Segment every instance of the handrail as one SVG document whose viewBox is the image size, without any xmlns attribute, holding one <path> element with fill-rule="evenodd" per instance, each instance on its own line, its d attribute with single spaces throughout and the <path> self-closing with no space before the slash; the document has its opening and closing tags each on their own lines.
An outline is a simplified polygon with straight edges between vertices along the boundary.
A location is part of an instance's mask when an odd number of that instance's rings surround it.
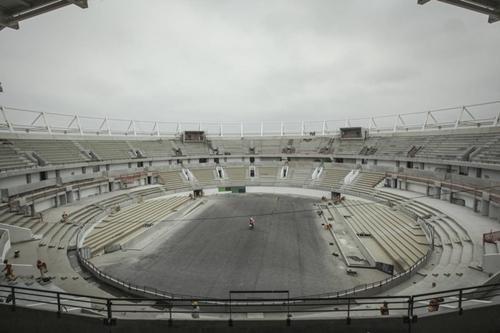
<svg viewBox="0 0 500 333">
<path fill-rule="evenodd" d="M 386 301 L 391 312 L 412 318 L 423 313 L 434 304 L 438 303 L 438 307 L 429 310 L 438 310 L 439 304 L 448 305 L 446 311 L 456 311 L 461 315 L 466 309 L 479 301 L 483 303 L 487 302 L 500 291 L 500 284 L 481 285 L 410 295 L 388 296 L 365 296 L 325 298 L 320 297 L 312 298 L 299 298 L 293 299 L 286 297 L 255 299 L 233 298 L 216 299 L 210 298 L 173 298 L 153 297 L 145 298 L 105 297 L 0 284 L 0 298 L 5 299 L 6 306 L 10 306 L 13 311 L 18 307 L 37 307 L 45 310 L 57 312 L 58 316 L 72 309 L 91 310 L 87 314 L 105 317 L 105 323 L 110 324 L 119 317 L 130 316 L 143 313 L 168 313 L 170 322 L 179 314 L 185 314 L 192 313 L 191 301 L 196 300 L 200 306 L 196 311 L 203 314 L 216 314 L 232 321 L 231 315 L 237 313 L 272 313 L 283 316 L 288 322 L 295 313 L 311 313 L 328 315 L 334 313 L 340 313 L 349 321 L 359 313 L 378 314 L 382 303 Z M 185 316 L 177 318 L 185 320 Z M 470 298 L 475 295 L 479 297 Z"/>
<path fill-rule="evenodd" d="M 487 126 L 499 126 L 500 112 L 496 107 L 500 104 L 500 100 L 416 112 L 410 112 L 369 117 L 307 121 L 270 121 L 222 122 L 187 122 L 125 119 L 62 113 L 41 111 L 0 105 L 0 132 L 21 133 L 27 132 L 65 135 L 72 134 L 76 135 L 139 136 L 174 137 L 178 135 L 184 130 L 203 130 L 210 136 L 218 137 L 266 136 L 284 136 L 297 135 L 304 136 L 312 134 L 325 136 L 338 133 L 341 127 L 361 126 L 376 132 L 400 132 L 433 130 Z M 93 125 L 85 126 L 81 125 L 83 120 Z M 67 126 L 60 126 L 64 122 Z"/>
</svg>

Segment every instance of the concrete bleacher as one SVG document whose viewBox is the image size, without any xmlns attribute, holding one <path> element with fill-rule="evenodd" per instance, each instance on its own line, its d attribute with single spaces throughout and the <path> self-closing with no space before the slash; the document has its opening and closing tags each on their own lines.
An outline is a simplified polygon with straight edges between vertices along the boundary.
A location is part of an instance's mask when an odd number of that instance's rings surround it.
<svg viewBox="0 0 500 333">
<path fill-rule="evenodd" d="M 312 181 L 312 175 L 314 168 L 311 163 L 289 162 L 288 165 L 289 169 L 288 170 L 288 178 L 291 183 L 298 184 L 310 184 Z"/>
<path fill-rule="evenodd" d="M 278 167 L 274 166 L 258 166 L 257 168 L 257 172 L 258 178 L 260 182 L 274 182 L 277 180 L 278 176 Z"/>
<path fill-rule="evenodd" d="M 190 186 L 189 182 L 188 182 L 182 177 L 180 169 L 175 171 L 163 171 L 159 172 L 159 178 L 161 183 L 164 184 L 167 190 L 173 190 L 185 188 L 189 188 Z"/>
<path fill-rule="evenodd" d="M 100 160 L 121 160 L 130 159 L 136 157 L 136 155 L 133 148 L 129 145 L 127 141 L 119 140 L 78 140 L 77 143 L 84 149 L 88 151 L 92 151 Z"/>
<path fill-rule="evenodd" d="M 26 158 L 18 154 L 17 152 L 10 143 L 2 140 L 0 140 L 0 171 L 23 168 L 32 167 L 34 166 L 34 163 Z"/>
<path fill-rule="evenodd" d="M 318 184 L 316 185 L 327 188 L 340 188 L 343 184 L 344 178 L 348 175 L 351 170 L 342 168 L 325 165 L 322 173 L 319 179 L 314 181 L 314 184 Z"/>
<path fill-rule="evenodd" d="M 232 182 L 241 183 L 246 182 L 248 178 L 248 167 L 225 167 L 224 170 L 227 176 Z"/>
<path fill-rule="evenodd" d="M 31 229 L 34 234 L 39 234 L 46 228 L 47 224 L 42 222 L 39 217 L 26 216 L 20 213 L 16 212 L 10 212 L 9 209 L 4 207 L 0 212 L 0 223 L 25 228 Z"/>
<path fill-rule="evenodd" d="M 287 146 L 288 138 L 270 138 L 266 139 L 256 139 L 252 140 L 253 147 L 255 148 L 255 154 L 267 154 L 276 155 L 282 153 L 283 148 Z"/>
<path fill-rule="evenodd" d="M 245 155 L 249 153 L 249 141 L 242 138 L 238 139 L 224 139 L 214 138 L 210 140 L 212 148 L 218 150 L 218 155 Z"/>
<path fill-rule="evenodd" d="M 203 186 L 208 186 L 213 185 L 219 180 L 215 178 L 215 169 L 191 169 L 191 171 L 196 179 L 197 183 Z"/>
<path fill-rule="evenodd" d="M 174 156 L 173 146 L 169 140 L 158 140 L 150 141 L 136 140 L 132 141 L 128 141 L 129 146 L 130 146 L 144 154 L 144 157 L 150 157 L 154 158 Z"/>
<path fill-rule="evenodd" d="M 63 164 L 83 162 L 90 161 L 80 151 L 80 150 L 71 140 L 40 140 L 16 139 L 11 141 L 15 147 L 27 154 L 33 156 L 32 153 L 36 153 L 43 161 L 49 164 Z"/>
<path fill-rule="evenodd" d="M 94 222 L 95 218 L 104 212 L 121 206 L 127 202 L 141 201 L 146 198 L 165 194 L 165 189 L 159 185 L 154 187 L 137 190 L 127 193 L 114 196 L 91 205 L 85 206 L 77 210 L 70 213 L 68 219 L 68 223 L 63 223 L 56 221 L 49 223 L 44 223 L 44 230 L 43 237 L 38 246 L 46 246 L 59 249 L 72 248 L 76 247 L 76 235 L 80 227 L 84 226 L 88 223 Z M 41 233 L 34 230 L 35 235 Z"/>
<path fill-rule="evenodd" d="M 471 265 L 474 260 L 474 244 L 471 237 L 466 229 L 455 220 L 435 208 L 423 203 L 400 196 L 396 194 L 383 191 L 378 191 L 375 195 L 376 198 L 383 199 L 390 201 L 392 205 L 401 206 L 432 225 L 436 233 L 437 239 L 437 245 L 442 249 L 442 253 L 440 263 L 442 268 L 449 270 L 456 269 L 456 265 Z"/>
<path fill-rule="evenodd" d="M 343 207 L 350 212 L 350 217 L 345 220 L 352 225 L 354 231 L 361 237 L 372 237 L 380 246 L 393 260 L 400 271 L 406 270 L 414 264 L 427 253 L 428 245 L 425 236 L 422 231 L 415 227 L 412 220 L 408 217 L 392 210 L 388 207 L 373 203 L 369 203 L 353 200 L 349 200 L 342 203 Z"/>
<path fill-rule="evenodd" d="M 384 179 L 385 175 L 382 173 L 372 172 L 360 171 L 359 173 L 352 183 L 350 184 L 343 185 L 342 189 L 364 193 L 370 193 L 376 185 L 377 185 Z"/>
<path fill-rule="evenodd" d="M 85 237 L 84 246 L 89 248 L 93 255 L 99 254 L 109 246 L 115 244 L 120 244 L 124 242 L 134 235 L 155 223 L 160 221 L 165 218 L 182 205 L 190 200 L 187 196 L 177 196 L 163 199 L 152 200 L 137 204 L 130 208 L 122 210 L 107 217 L 100 223 L 96 225 L 90 234 Z"/>
<path fill-rule="evenodd" d="M 326 154 L 331 152 L 331 148 L 332 138 L 328 137 L 309 137 L 307 138 L 301 138 L 294 140 L 293 145 L 295 149 L 295 154 L 311 154 L 324 153 Z"/>
<path fill-rule="evenodd" d="M 346 139 L 344 140 L 336 140 L 334 144 L 334 154 L 341 155 L 359 155 L 365 144 L 365 140 L 359 139 Z"/>
<path fill-rule="evenodd" d="M 183 157 L 184 156 L 204 156 L 209 154 L 209 148 L 206 142 L 183 142 L 176 140 L 174 142 L 174 146 L 181 149 Z"/>
<path fill-rule="evenodd" d="M 434 158 L 445 159 L 458 159 L 462 160 L 473 148 L 479 148 L 483 146 L 493 138 L 495 137 L 495 134 L 484 133 L 480 135 L 471 134 L 434 135 L 428 136 L 426 142 L 422 145 L 422 149 L 416 153 L 415 157 L 426 158 L 430 159 Z"/>
<path fill-rule="evenodd" d="M 500 163 L 500 137 L 496 135 L 496 137 L 492 139 L 488 142 L 483 145 L 483 147 L 478 149 L 477 152 L 472 153 L 471 158 L 472 161 L 484 163 Z"/>
<path fill-rule="evenodd" d="M 385 136 L 381 137 L 370 137 L 365 143 L 365 147 L 371 147 L 376 150 L 371 155 L 388 156 L 394 156 L 407 157 L 409 152 L 412 147 L 416 147 L 421 145 L 426 140 L 426 136 Z"/>
</svg>

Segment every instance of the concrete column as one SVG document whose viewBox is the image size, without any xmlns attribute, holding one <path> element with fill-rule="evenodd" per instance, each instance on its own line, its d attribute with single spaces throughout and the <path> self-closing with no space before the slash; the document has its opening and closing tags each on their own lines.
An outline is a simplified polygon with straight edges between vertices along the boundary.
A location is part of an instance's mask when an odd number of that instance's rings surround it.
<svg viewBox="0 0 500 333">
<path fill-rule="evenodd" d="M 483 216 L 489 216 L 490 206 L 490 194 L 486 192 L 482 192 L 481 206 L 480 213 Z"/>
<path fill-rule="evenodd" d="M 74 198 L 74 193 L 71 189 L 70 191 L 67 191 L 66 194 L 68 203 L 73 203 L 75 199 Z"/>
<path fill-rule="evenodd" d="M 56 194 L 54 199 L 55 203 L 55 207 L 59 207 L 60 203 L 59 202 L 59 196 L 57 195 Z"/>
<path fill-rule="evenodd" d="M 433 189 L 434 189 L 434 193 L 433 197 L 437 199 L 441 199 L 442 190 L 441 186 L 434 186 Z"/>
</svg>

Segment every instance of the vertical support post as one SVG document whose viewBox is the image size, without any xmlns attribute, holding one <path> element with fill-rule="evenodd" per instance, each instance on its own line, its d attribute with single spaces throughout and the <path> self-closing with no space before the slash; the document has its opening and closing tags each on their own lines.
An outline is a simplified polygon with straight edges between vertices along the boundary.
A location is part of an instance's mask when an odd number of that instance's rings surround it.
<svg viewBox="0 0 500 333">
<path fill-rule="evenodd" d="M 57 292 L 57 316 L 60 317 L 61 315 L 61 305 L 60 294 L 61 293 Z"/>
<path fill-rule="evenodd" d="M 264 123 L 265 122 L 261 121 L 261 125 L 260 134 L 262 137 L 264 134 Z"/>
<path fill-rule="evenodd" d="M 202 124 L 200 121 L 198 124 L 198 131 L 201 131 L 202 125 Z"/>
<path fill-rule="evenodd" d="M 102 129 L 102 125 L 105 125 L 106 126 L 106 130 L 108 135 L 111 136 L 111 130 L 109 125 L 108 118 L 109 117 L 105 116 L 103 123 L 101 126 Z"/>
<path fill-rule="evenodd" d="M 132 123 L 133 135 L 136 136 L 137 136 L 136 127 L 135 121 L 133 120 L 132 119 Z"/>
<path fill-rule="evenodd" d="M 12 305 L 11 309 L 13 310 L 11 311 L 15 311 L 16 309 L 16 298 L 15 289 L 12 285 L 11 289 Z"/>
<path fill-rule="evenodd" d="M 305 125 L 303 120 L 301 123 L 301 136 L 304 136 L 305 129 Z"/>
<path fill-rule="evenodd" d="M 408 321 L 408 332 L 411 332 L 412 330 L 412 323 L 414 319 L 413 316 L 413 312 L 414 300 L 413 296 L 410 296 L 408 300 L 408 309 L 407 313 Z"/>
<path fill-rule="evenodd" d="M 46 117 L 46 113 L 44 112 L 41 113 L 42 117 L 42 118 L 49 134 L 52 134 L 52 130 L 51 127 L 48 122 Z"/>
<path fill-rule="evenodd" d="M 171 301 L 169 301 L 169 326 L 172 326 L 173 321 L 172 320 L 172 311 L 173 305 Z"/>
<path fill-rule="evenodd" d="M 290 326 L 291 325 L 291 321 L 290 306 L 290 299 L 289 292 L 287 292 L 287 316 L 286 323 L 287 321 L 287 326 Z"/>
<path fill-rule="evenodd" d="M 463 299 L 463 291 L 464 290 L 460 289 L 459 294 L 458 307 L 459 311 L 459 315 L 462 315 L 463 311 L 462 303 Z"/>
<path fill-rule="evenodd" d="M 112 303 L 110 299 L 108 299 L 107 302 L 107 316 L 108 324 L 111 324 L 112 320 Z"/>
<path fill-rule="evenodd" d="M 158 122 L 155 122 L 156 132 L 156 136 L 159 137 L 160 137 L 160 133 L 159 124 Z"/>
<path fill-rule="evenodd" d="M 350 314 L 350 310 L 351 298 L 348 298 L 347 311 L 347 315 L 346 322 L 349 326 L 351 322 Z"/>
<path fill-rule="evenodd" d="M 500 123 L 500 111 L 499 111 L 496 116 L 494 121 L 493 126 L 498 126 Z"/>
<path fill-rule="evenodd" d="M 228 322 L 229 326 L 233 326 L 232 315 L 232 294 L 230 291 L 229 296 L 229 320 Z"/>
<path fill-rule="evenodd" d="M 240 135 L 243 139 L 244 135 L 244 129 L 243 122 L 240 122 Z"/>
<path fill-rule="evenodd" d="M 219 124 L 219 133 L 220 137 L 223 137 L 223 125 L 221 121 Z"/>
<path fill-rule="evenodd" d="M 284 134 L 284 124 L 282 120 L 280 123 L 280 136 L 283 136 Z"/>
<path fill-rule="evenodd" d="M 427 125 L 430 115 L 430 111 L 429 110 L 426 114 L 426 116 L 423 124 L 421 130 L 424 131 L 426 129 Z"/>
<path fill-rule="evenodd" d="M 14 131 L 13 127 L 8 118 L 6 114 L 5 109 L 1 106 L 0 105 L 0 110 L 5 121 L 9 129 L 9 132 L 14 132 Z M 498 123 L 498 118 L 497 121 Z"/>
<path fill-rule="evenodd" d="M 398 114 L 395 119 L 394 125 L 393 128 L 393 132 L 397 132 L 398 123 L 399 119 L 399 114 Z"/>
<path fill-rule="evenodd" d="M 326 132 L 326 120 L 324 120 L 322 126 L 322 135 L 324 136 Z"/>
<path fill-rule="evenodd" d="M 465 107 L 463 107 L 459 110 L 455 124 L 455 128 L 458 128 L 462 119 L 463 114 Z"/>
<path fill-rule="evenodd" d="M 80 117 L 76 114 L 75 113 L 75 117 L 78 129 L 81 136 L 83 136 L 84 135 L 82 125 L 81 127 Z"/>
</svg>

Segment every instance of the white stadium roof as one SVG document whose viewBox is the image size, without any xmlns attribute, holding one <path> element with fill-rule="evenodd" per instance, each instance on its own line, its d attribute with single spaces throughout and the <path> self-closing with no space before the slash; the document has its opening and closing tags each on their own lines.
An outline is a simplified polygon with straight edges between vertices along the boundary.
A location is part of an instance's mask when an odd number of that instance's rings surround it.
<svg viewBox="0 0 500 333">
<path fill-rule="evenodd" d="M 492 23 L 500 20 L 500 0 L 437 0 L 446 3 L 477 12 L 488 15 L 488 22 Z M 418 4 L 425 4 L 431 0 L 418 0 Z"/>
<path fill-rule="evenodd" d="M 76 5 L 82 8 L 88 8 L 87 0 L 8 0 L 0 0 L 0 30 L 6 27 L 15 29 L 19 29 L 19 22 L 23 20 L 31 18 L 38 15 L 70 5 Z"/>
</svg>

